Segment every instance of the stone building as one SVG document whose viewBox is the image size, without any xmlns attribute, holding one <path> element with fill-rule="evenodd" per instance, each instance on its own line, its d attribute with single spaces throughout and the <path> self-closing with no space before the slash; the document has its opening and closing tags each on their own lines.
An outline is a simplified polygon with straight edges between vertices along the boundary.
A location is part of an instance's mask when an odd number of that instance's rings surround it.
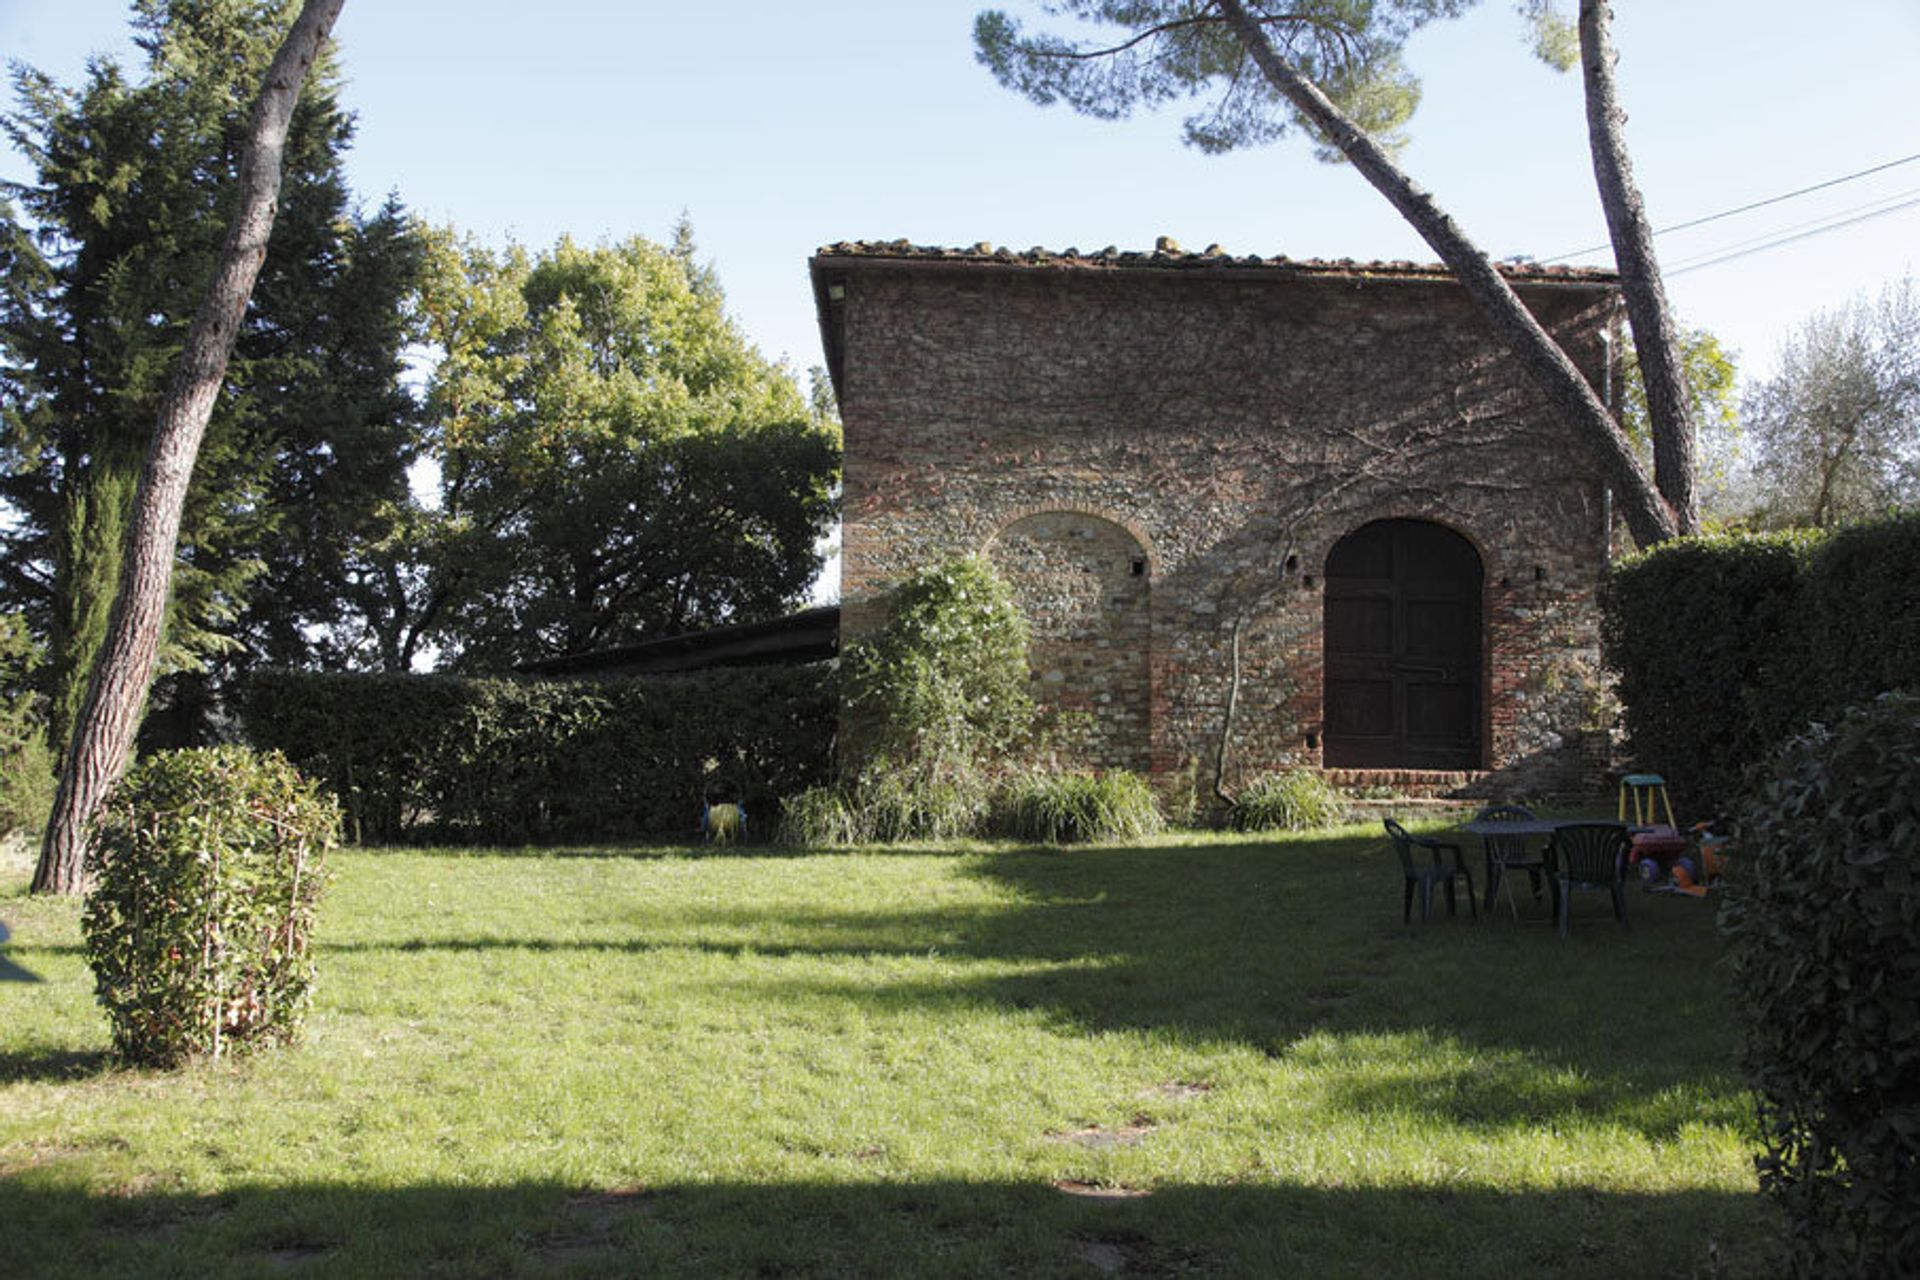
<svg viewBox="0 0 1920 1280">
<path fill-rule="evenodd" d="M 1612 512 L 1596 462 L 1493 341 L 1460 287 L 1441 267 L 1182 253 L 1165 242 L 1153 253 L 926 249 L 902 243 L 830 245 L 810 261 L 827 358 L 845 426 L 842 642 L 879 624 L 888 587 L 924 562 L 953 553 L 984 551 L 1010 578 L 1033 627 L 1035 687 L 1050 703 L 1091 713 L 1091 763 L 1146 771 L 1164 786 L 1210 785 L 1224 735 L 1228 787 L 1264 769 L 1321 766 L 1347 785 L 1377 783 L 1435 794 L 1561 796 L 1595 790 L 1604 736 L 1594 593 L 1608 557 Z M 1519 293 L 1605 397 L 1612 391 L 1618 289 L 1609 273 L 1525 266 L 1507 273 Z"/>
</svg>

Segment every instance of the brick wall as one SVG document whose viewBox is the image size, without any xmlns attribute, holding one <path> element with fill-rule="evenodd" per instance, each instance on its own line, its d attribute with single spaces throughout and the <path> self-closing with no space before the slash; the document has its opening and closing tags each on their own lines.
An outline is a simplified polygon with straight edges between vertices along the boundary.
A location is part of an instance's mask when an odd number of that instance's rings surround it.
<svg viewBox="0 0 1920 1280">
<path fill-rule="evenodd" d="M 1463 535 L 1480 554 L 1485 581 L 1480 793 L 1535 796 L 1592 789 L 1593 732 L 1601 702 L 1593 592 L 1606 560 L 1608 511 L 1597 468 L 1493 345 L 1457 285 L 1430 276 L 1316 268 L 1179 270 L 1060 259 L 825 251 L 813 263 L 845 429 L 843 641 L 877 624 L 884 590 L 918 564 L 945 554 L 985 550 L 1010 577 L 1034 627 L 1036 692 L 1090 717 L 1093 762 L 1146 769 L 1162 780 L 1196 767 L 1209 776 L 1226 707 L 1232 634 L 1240 630 L 1243 671 L 1227 783 L 1273 766 L 1321 764 L 1322 594 L 1326 558 L 1337 540 L 1371 520 L 1390 517 L 1434 521 Z M 1597 386 L 1605 380 L 1615 292 L 1606 280 L 1572 274 L 1521 291 Z"/>
</svg>

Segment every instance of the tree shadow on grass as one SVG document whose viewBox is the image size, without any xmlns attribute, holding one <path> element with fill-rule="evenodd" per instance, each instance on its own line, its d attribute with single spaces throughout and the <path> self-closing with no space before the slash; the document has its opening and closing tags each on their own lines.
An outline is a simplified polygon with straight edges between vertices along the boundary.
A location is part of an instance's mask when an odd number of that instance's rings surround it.
<svg viewBox="0 0 1920 1280">
<path fill-rule="evenodd" d="M 1134 1031 L 1253 1046 L 1275 1057 L 1359 1056 L 1354 1072 L 1336 1062 L 1321 1076 L 1347 1082 L 1326 1101 L 1354 1113 L 1397 1108 L 1469 1127 L 1525 1127 L 1576 1114 L 1609 1117 L 1661 1142 L 1693 1122 L 1743 1127 L 1748 1103 L 1731 1064 L 1737 1035 L 1724 998 L 1710 907 L 1686 898 L 1633 896 L 1634 929 L 1617 929 L 1605 894 L 1576 902 L 1572 937 L 1559 938 L 1546 903 L 1526 903 L 1517 922 L 1504 912 L 1402 923 L 1398 864 L 1371 833 L 1282 842 L 1166 844 L 1057 852 L 1010 851 L 967 858 L 963 867 L 997 890 L 991 904 L 888 911 L 785 910 L 778 904 L 707 907 L 671 921 L 627 907 L 624 922 L 656 943 L 712 948 L 727 933 L 752 931 L 759 940 L 738 949 L 756 956 L 939 956 L 962 963 L 874 982 L 872 974 L 757 974 L 752 983 L 763 995 L 827 996 L 904 1010 L 969 1004 L 1044 1011 L 1064 1028 L 1087 1032 Z"/>
<path fill-rule="evenodd" d="M 1731 1065 L 1736 1036 L 1723 996 L 1710 904 L 1633 894 L 1633 931 L 1616 929 L 1605 894 L 1577 900 L 1573 936 L 1560 939 L 1545 904 L 1523 900 L 1517 923 L 1506 911 L 1403 924 L 1398 866 L 1377 836 L 1348 833 L 1293 841 L 1174 844 L 1054 851 L 1012 849 L 958 856 L 957 868 L 991 887 L 990 900 L 872 908 L 783 902 L 775 893 L 718 903 L 658 905 L 619 897 L 588 905 L 566 935 L 528 919 L 525 934 L 357 940 L 322 946 L 323 953 L 700 952 L 753 962 L 739 979 L 757 1001 L 829 997 L 900 1012 L 977 1007 L 1039 1011 L 1069 1032 L 1127 1031 L 1246 1046 L 1301 1064 L 1327 1090 L 1322 1103 L 1351 1114 L 1411 1113 L 1471 1131 L 1540 1126 L 1565 1118 L 1615 1121 L 1658 1143 L 1697 1123 L 1744 1128 L 1749 1104 Z M 783 960 L 867 960 L 894 960 L 884 973 L 782 966 Z"/>
<path fill-rule="evenodd" d="M 1470 1125 L 1532 1124 L 1578 1110 L 1611 1116 L 1659 1141 L 1693 1120 L 1744 1126 L 1748 1103 L 1732 1063 L 1738 1034 L 1726 1000 L 1711 907 L 1685 897 L 1632 895 L 1633 930 L 1617 929 L 1605 894 L 1575 900 L 1572 936 L 1559 938 L 1546 903 L 1525 905 L 1518 922 L 1503 912 L 1402 923 L 1399 866 L 1371 833 L 1304 842 L 1116 850 L 1110 858 L 1012 858 L 979 862 L 975 873 L 1020 891 L 1029 911 L 981 919 L 988 954 L 1043 946 L 1056 957 L 1093 954 L 1109 958 L 1100 968 L 1063 967 L 990 983 L 1001 999 L 1043 1004 L 1090 1026 L 1180 1027 L 1293 1055 L 1352 1053 L 1355 1044 L 1378 1047 L 1381 1061 L 1412 1063 L 1399 1079 L 1373 1080 L 1356 1071 L 1335 1103 L 1356 1111 L 1397 1108 Z"/>
<path fill-rule="evenodd" d="M 111 1275 L 357 1275 L 784 1276 L 1417 1275 L 1425 1277 L 1767 1274 L 1775 1245 L 1773 1219 L 1757 1197 L 1711 1192 L 1624 1194 L 1584 1190 L 1511 1194 L 1475 1189 L 1327 1189 L 1288 1185 L 1100 1187 L 1091 1184 L 874 1180 L 827 1184 L 718 1184 L 584 1188 L 540 1181 L 493 1187 L 434 1185 L 379 1189 L 331 1184 L 241 1188 L 205 1197 L 138 1186 L 86 1191 L 60 1184 L 58 1161 L 0 1181 L 11 1273 L 47 1277 Z"/>
<path fill-rule="evenodd" d="M 113 1055 L 103 1050 L 82 1050 L 59 1046 L 33 1046 L 9 1051 L 0 1051 L 0 1085 L 23 1083 L 70 1083 L 105 1074 L 114 1068 Z"/>
<path fill-rule="evenodd" d="M 659 839 L 609 844 L 563 843 L 552 845 L 457 845 L 438 843 L 352 846 L 350 852 L 377 857 L 386 854 L 437 856 L 470 859 L 589 861 L 656 861 L 674 859 L 769 861 L 803 860 L 827 856 L 847 856 L 884 859 L 951 855 L 956 851 L 952 842 L 929 842 L 819 847 L 790 845 L 758 840 L 723 844 Z M 1040 852 L 1045 847 L 981 840 L 974 849 L 979 852 Z"/>
</svg>

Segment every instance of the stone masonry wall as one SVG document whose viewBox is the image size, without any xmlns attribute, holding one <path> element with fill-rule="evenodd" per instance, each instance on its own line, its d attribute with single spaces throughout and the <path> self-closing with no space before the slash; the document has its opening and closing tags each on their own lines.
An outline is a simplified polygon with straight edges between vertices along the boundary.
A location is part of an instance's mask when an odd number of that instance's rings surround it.
<svg viewBox="0 0 1920 1280">
<path fill-rule="evenodd" d="M 1147 769 L 1159 779 L 1211 769 L 1225 711 L 1232 630 L 1241 627 L 1243 679 L 1227 784 L 1275 766 L 1321 764 L 1322 582 L 1333 543 L 1374 518 L 1422 518 L 1458 531 L 1479 551 L 1485 576 L 1481 794 L 1536 796 L 1594 789 L 1588 744 L 1600 693 L 1594 590 L 1605 564 L 1609 514 L 1596 467 L 1492 343 L 1460 290 L 1448 281 L 929 264 L 849 255 L 815 260 L 839 287 L 839 393 L 844 426 L 843 640 L 877 624 L 885 589 L 930 557 L 986 550 L 1010 577 L 1034 627 L 1036 691 L 1091 718 L 1093 762 Z M 1593 283 L 1521 290 L 1597 386 L 1607 378 L 1605 335 L 1614 322 L 1613 290 Z"/>
<path fill-rule="evenodd" d="M 987 548 L 990 559 L 1010 583 L 1031 628 L 1030 658 L 1039 696 L 1058 710 L 1073 713 L 1083 724 L 1066 726 L 1068 738 L 1086 737 L 1082 750 L 1089 764 L 1147 772 L 1151 764 L 1150 585 L 1144 548 L 1128 530 L 1101 517 L 1070 511 L 1045 511 L 1017 518 L 998 532 Z"/>
</svg>

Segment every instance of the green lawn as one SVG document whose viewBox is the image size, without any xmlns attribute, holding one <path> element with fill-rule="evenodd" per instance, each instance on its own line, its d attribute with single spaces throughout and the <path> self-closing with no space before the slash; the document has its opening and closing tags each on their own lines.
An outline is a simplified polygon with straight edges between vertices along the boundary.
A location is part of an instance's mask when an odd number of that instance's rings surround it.
<svg viewBox="0 0 1920 1280">
<path fill-rule="evenodd" d="M 1756 1193 L 1709 901 L 1632 894 L 1633 932 L 1619 933 L 1603 895 L 1576 899 L 1573 938 L 1561 942 L 1544 909 L 1402 926 L 1398 867 L 1372 831 L 1337 836 L 1285 841 L 1191 837 L 1073 853 L 972 848 L 801 857 L 664 850 L 349 852 L 322 915 L 319 995 L 302 1044 L 241 1063 L 169 1074 L 115 1069 L 80 947 L 75 903 L 28 900 L 19 873 L 0 886 L 10 957 L 47 981 L 0 986 L 0 1275 L 1407 1275 L 1748 1275 L 1766 1272 L 1775 1220 Z"/>
</svg>

